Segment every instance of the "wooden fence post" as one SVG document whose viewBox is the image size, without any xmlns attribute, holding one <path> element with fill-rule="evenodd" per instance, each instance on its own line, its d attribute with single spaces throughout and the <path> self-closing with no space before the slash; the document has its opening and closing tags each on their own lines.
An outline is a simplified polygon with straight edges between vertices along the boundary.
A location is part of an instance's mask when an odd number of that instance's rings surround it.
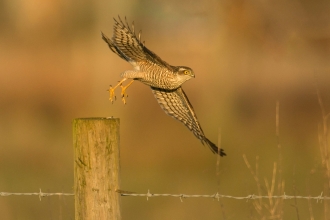
<svg viewBox="0 0 330 220">
<path fill-rule="evenodd" d="M 73 120 L 73 134 L 74 156 L 74 183 L 75 205 L 75 220 L 121 220 L 120 207 L 120 194 L 115 191 L 119 188 L 120 177 L 119 179 L 119 118 L 82 118 Z"/>
</svg>

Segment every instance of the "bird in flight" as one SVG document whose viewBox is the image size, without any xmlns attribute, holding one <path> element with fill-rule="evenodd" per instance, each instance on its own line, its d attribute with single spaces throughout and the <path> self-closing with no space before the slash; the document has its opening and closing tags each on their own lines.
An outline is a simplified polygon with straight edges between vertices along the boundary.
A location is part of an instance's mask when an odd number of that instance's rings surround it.
<svg viewBox="0 0 330 220">
<path fill-rule="evenodd" d="M 121 73 L 122 80 L 114 87 L 110 86 L 109 90 L 110 100 L 112 103 L 115 98 L 115 89 L 120 86 L 122 100 L 125 104 L 126 89 L 136 80 L 148 85 L 151 89 L 157 101 L 166 114 L 167 114 L 183 123 L 202 143 L 207 145 L 213 153 L 219 154 L 221 156 L 225 156 L 226 154 L 223 149 L 219 148 L 206 137 L 199 123 L 193 108 L 182 88 L 183 83 L 195 77 L 193 70 L 191 68 L 183 66 L 174 66 L 170 65 L 164 61 L 154 53 L 147 48 L 141 40 L 141 31 L 137 36 L 135 33 L 134 22 L 130 28 L 125 16 L 125 24 L 118 15 L 118 20 L 114 19 L 115 22 L 113 30 L 113 35 L 111 39 L 101 32 L 102 38 L 108 45 L 111 50 L 121 58 L 128 62 L 133 66 L 133 70 L 128 70 Z M 133 79 L 125 87 L 121 84 L 128 79 Z"/>
</svg>

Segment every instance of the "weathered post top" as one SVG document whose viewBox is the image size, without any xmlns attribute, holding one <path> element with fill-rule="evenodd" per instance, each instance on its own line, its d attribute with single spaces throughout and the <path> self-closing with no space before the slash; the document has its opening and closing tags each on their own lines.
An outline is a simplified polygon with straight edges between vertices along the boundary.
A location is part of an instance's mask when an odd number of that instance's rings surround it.
<svg viewBox="0 0 330 220">
<path fill-rule="evenodd" d="M 120 180 L 119 175 L 120 164 L 119 159 L 119 118 L 82 118 L 74 119 L 73 124 L 74 165 L 74 182 L 75 204 L 75 220 L 121 220 L 120 209 L 120 196 L 116 191 L 119 187 Z"/>
</svg>

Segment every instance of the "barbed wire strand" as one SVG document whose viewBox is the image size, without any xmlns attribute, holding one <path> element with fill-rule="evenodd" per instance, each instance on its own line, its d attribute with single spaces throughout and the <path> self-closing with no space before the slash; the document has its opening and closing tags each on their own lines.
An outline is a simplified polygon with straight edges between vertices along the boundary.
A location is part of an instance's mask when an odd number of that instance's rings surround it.
<svg viewBox="0 0 330 220">
<path fill-rule="evenodd" d="M 16 193 L 4 192 L 0 192 L 0 196 L 39 196 L 39 197 L 40 202 L 42 197 L 55 196 L 74 196 L 74 194 L 70 193 L 45 193 L 40 190 L 42 189 L 39 189 L 39 192 L 33 193 Z"/>
<path fill-rule="evenodd" d="M 207 195 L 198 195 L 178 194 L 156 194 L 152 193 L 148 190 L 149 191 L 145 194 L 129 193 L 122 193 L 118 192 L 123 196 L 148 197 L 147 198 L 147 200 L 152 197 L 179 197 L 182 203 L 184 198 L 211 198 L 216 199 L 219 201 L 220 198 L 224 198 L 241 200 L 245 200 L 266 199 L 272 198 L 277 199 L 286 199 L 284 200 L 293 199 L 300 199 L 315 200 L 318 202 L 324 200 L 330 200 L 330 197 L 324 196 L 323 197 L 323 192 L 318 196 L 296 196 L 286 195 L 285 193 L 282 195 L 265 196 L 253 195 L 255 194 L 244 196 L 237 196 L 223 195 L 218 193 Z"/>
<path fill-rule="evenodd" d="M 141 194 L 129 192 L 128 191 L 116 190 L 122 196 L 145 197 L 147 197 L 147 200 L 152 197 L 175 197 L 179 198 L 182 203 L 184 198 L 211 198 L 219 200 L 220 198 L 224 198 L 241 200 L 245 200 L 266 199 L 272 198 L 277 199 L 282 199 L 286 200 L 291 199 L 300 199 L 315 200 L 318 202 L 324 200 L 330 200 L 330 197 L 326 196 L 323 196 L 323 192 L 318 196 L 295 196 L 283 194 L 283 195 L 264 196 L 254 195 L 255 194 L 244 196 L 239 196 L 223 195 L 218 193 L 207 195 L 203 195 L 181 194 L 160 194 L 150 193 L 150 189 L 146 194 Z M 31 193 L 16 193 L 4 192 L 0 192 L 0 196 L 38 196 L 41 202 L 41 197 L 56 196 L 74 196 L 74 193 L 43 193 L 40 188 L 39 192 Z"/>
</svg>

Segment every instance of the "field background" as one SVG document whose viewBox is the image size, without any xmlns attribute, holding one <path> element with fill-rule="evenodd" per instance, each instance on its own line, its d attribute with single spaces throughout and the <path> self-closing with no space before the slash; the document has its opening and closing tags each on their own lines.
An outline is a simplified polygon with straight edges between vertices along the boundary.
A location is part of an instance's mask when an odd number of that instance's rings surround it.
<svg viewBox="0 0 330 220">
<path fill-rule="evenodd" d="M 315 87 L 316 82 L 326 109 L 330 113 L 330 2 L 326 0 L 306 1 L 260 1 L 256 0 L 168 1 L 133 0 L 129 1 L 80 1 L 2 0 L 0 7 L 0 192 L 38 192 L 40 187 L 44 192 L 73 192 L 73 180 L 72 119 L 82 117 L 119 117 L 121 121 L 121 189 L 145 194 L 149 188 L 152 193 L 212 194 L 217 192 L 234 196 L 244 196 L 258 193 L 256 183 L 243 159 L 244 153 L 253 167 L 258 155 L 260 182 L 265 190 L 264 178 L 271 180 L 274 161 L 278 162 L 279 154 L 276 135 L 275 112 L 276 100 L 280 103 L 280 130 L 282 178 L 285 182 L 285 193 L 289 195 L 318 196 L 324 189 L 327 179 L 322 162 L 318 137 L 322 118 Z M 221 144 L 228 156 L 220 160 L 220 174 L 216 175 L 217 158 L 192 135 L 183 125 L 164 114 L 156 102 L 149 88 L 136 81 L 128 90 L 129 96 L 125 107 L 119 99 L 112 105 L 108 100 L 107 86 L 120 80 L 120 73 L 132 67 L 111 52 L 101 38 L 100 31 L 112 37 L 113 17 L 126 16 L 130 24 L 134 19 L 136 30 L 143 30 L 142 37 L 148 48 L 172 65 L 182 65 L 192 67 L 197 77 L 183 85 L 207 137 L 217 144 L 221 132 Z M 182 202 L 176 198 L 144 198 L 122 197 L 122 215 L 124 220 L 137 219 L 260 219 L 268 214 L 258 214 L 251 201 L 224 199 L 219 202 L 208 199 L 186 199 Z M 9 220 L 20 219 L 74 219 L 73 197 L 60 197 L 45 198 L 40 202 L 37 197 L 0 197 L 0 218 Z M 283 207 L 283 219 L 298 219 L 296 209 L 301 219 L 310 219 L 310 207 L 315 219 L 324 219 L 325 204 L 316 201 L 298 200 L 296 206 L 294 200 L 287 200 Z"/>
</svg>

